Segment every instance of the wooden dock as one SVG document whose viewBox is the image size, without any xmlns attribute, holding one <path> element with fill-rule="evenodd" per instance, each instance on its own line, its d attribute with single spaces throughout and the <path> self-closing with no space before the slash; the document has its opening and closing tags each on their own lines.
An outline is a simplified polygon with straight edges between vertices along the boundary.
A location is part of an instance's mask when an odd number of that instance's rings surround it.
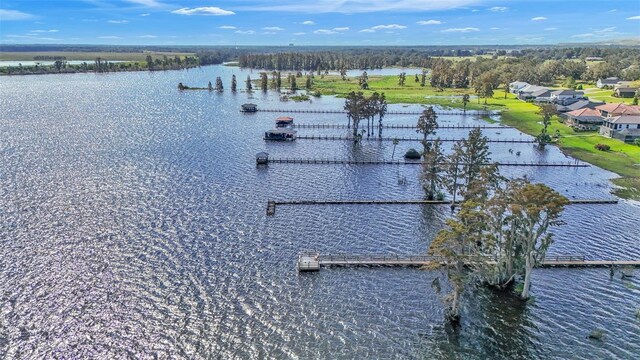
<svg viewBox="0 0 640 360">
<path fill-rule="evenodd" d="M 421 165 L 422 161 L 418 160 L 414 161 L 396 160 L 358 160 L 318 158 L 319 159 L 301 158 L 268 158 L 265 163 L 296 164 L 323 164 L 346 165 Z M 581 168 L 590 167 L 590 165 L 585 163 L 575 162 L 510 162 L 499 162 L 482 164 L 485 166 L 496 164 L 499 166 L 520 167 L 562 167 Z M 448 163 L 441 163 L 437 165 L 445 165 Z"/>
<path fill-rule="evenodd" d="M 324 129 L 352 129 L 352 126 L 344 124 L 314 124 L 303 123 L 297 124 L 290 125 L 294 128 L 301 128 Z M 468 126 L 466 125 L 440 125 L 437 129 L 477 129 L 475 128 L 484 129 L 511 129 L 514 127 L 507 126 L 485 125 Z M 383 129 L 417 129 L 416 125 L 406 124 L 387 124 L 382 126 Z M 358 128 L 367 128 L 362 123 Z M 374 130 L 375 129 L 379 128 L 378 124 L 373 126 Z"/>
<path fill-rule="evenodd" d="M 302 109 L 257 109 L 256 112 L 284 113 L 308 113 L 331 114 L 347 114 L 347 112 L 343 110 L 336 110 Z M 500 111 L 437 111 L 436 114 L 439 115 L 460 115 L 481 116 L 500 115 Z M 421 115 L 423 111 L 395 111 L 387 111 L 385 115 Z"/>
<path fill-rule="evenodd" d="M 298 135 L 296 138 L 300 140 L 343 141 L 354 141 L 354 138 L 349 136 L 323 135 Z M 363 137 L 358 141 L 403 141 L 420 142 L 424 140 L 423 138 L 397 137 L 380 137 L 372 136 L 370 137 Z M 536 143 L 535 139 L 488 139 L 487 143 Z M 457 142 L 464 139 L 450 138 L 439 138 L 440 141 L 445 142 Z M 426 141 L 434 141 L 437 139 L 429 138 Z"/>
<path fill-rule="evenodd" d="M 276 201 L 270 200 L 267 204 L 267 208 L 266 212 L 267 216 L 274 216 L 277 206 L 326 205 L 451 205 L 453 201 L 447 200 L 304 200 Z M 577 199 L 575 200 L 569 200 L 569 205 L 585 205 L 608 204 L 617 204 L 619 199 Z M 460 202 L 456 202 L 455 204 L 460 204 Z"/>
<path fill-rule="evenodd" d="M 400 266 L 409 267 L 417 267 L 432 266 L 435 264 L 444 265 L 445 261 L 441 258 L 425 255 L 376 254 L 363 255 L 343 254 L 329 254 L 323 255 L 316 252 L 304 252 L 299 255 L 297 263 L 298 271 L 319 271 L 321 267 L 339 266 L 346 267 L 396 267 Z M 537 266 L 541 268 L 587 268 L 636 267 L 640 267 L 640 260 L 589 260 L 581 255 L 573 255 L 569 256 L 548 256 Z"/>
</svg>

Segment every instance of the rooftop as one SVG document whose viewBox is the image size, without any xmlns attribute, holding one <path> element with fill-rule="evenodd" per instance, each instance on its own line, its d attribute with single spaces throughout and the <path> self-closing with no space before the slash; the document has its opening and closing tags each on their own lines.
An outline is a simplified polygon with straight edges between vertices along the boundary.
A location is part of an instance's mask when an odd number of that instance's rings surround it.
<svg viewBox="0 0 640 360">
<path fill-rule="evenodd" d="M 613 114 L 640 115 L 640 106 L 633 106 L 620 103 L 612 103 L 608 104 L 601 105 L 596 107 L 598 110 Z"/>
<path fill-rule="evenodd" d="M 571 111 L 566 114 L 573 117 L 586 117 L 584 116 L 593 117 L 600 117 L 600 112 L 597 110 L 586 107 L 580 109 Z"/>
<path fill-rule="evenodd" d="M 623 124 L 640 124 L 640 115 L 621 115 L 623 116 L 618 116 L 606 119 L 605 121 L 610 122 L 608 123 Z"/>
<path fill-rule="evenodd" d="M 552 92 L 552 94 L 557 96 L 562 95 L 581 95 L 585 94 L 581 91 L 577 91 L 569 89 L 564 89 L 562 90 L 557 90 Z"/>
</svg>

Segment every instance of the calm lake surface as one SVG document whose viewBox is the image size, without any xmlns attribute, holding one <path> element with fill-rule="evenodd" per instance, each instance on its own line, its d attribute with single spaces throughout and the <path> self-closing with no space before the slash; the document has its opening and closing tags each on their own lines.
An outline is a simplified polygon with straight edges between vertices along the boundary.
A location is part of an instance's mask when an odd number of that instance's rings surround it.
<svg viewBox="0 0 640 360">
<path fill-rule="evenodd" d="M 0 77 L 0 359 L 58 358 L 189 358 L 388 359 L 392 358 L 497 359 L 637 359 L 640 355 L 640 322 L 634 315 L 640 304 L 640 277 L 622 280 L 605 269 L 536 269 L 533 281 L 534 303 L 524 306 L 511 298 L 481 290 L 467 298 L 461 330 L 455 332 L 443 325 L 443 305 L 429 284 L 439 273 L 414 269 L 331 268 L 312 274 L 298 274 L 294 265 L 300 251 L 314 249 L 322 252 L 422 254 L 449 214 L 448 206 L 331 206 L 279 207 L 274 218 L 264 216 L 268 199 L 416 199 L 422 197 L 417 167 L 273 164 L 266 168 L 255 168 L 255 153 L 265 150 L 274 157 L 321 157 L 359 159 L 391 159 L 391 142 L 366 141 L 358 146 L 347 142 L 300 140 L 294 143 L 264 143 L 262 133 L 272 127 L 277 113 L 241 114 L 240 104 L 251 101 L 262 107 L 340 109 L 344 101 L 325 96 L 310 103 L 281 103 L 276 92 L 230 93 L 230 75 L 235 72 L 241 89 L 250 71 L 220 65 L 181 71 Z M 622 200 L 618 205 L 568 206 L 550 252 L 554 254 L 583 254 L 592 259 L 640 259 L 640 203 Z M 609 198 L 611 173 L 591 166 L 587 168 L 502 168 L 504 176 L 525 176 L 548 184 L 570 198 Z M 552 146 L 541 152 L 531 144 L 491 144 L 494 160 L 525 161 L 572 161 Z M 221 75 L 227 89 L 223 94 L 176 90 L 177 82 L 201 87 Z M 342 114 L 292 114 L 298 123 L 347 123 Z M 487 124 L 471 116 L 440 116 L 440 124 Z M 527 138 L 517 130 L 485 130 L 488 138 Z M 348 130 L 299 129 L 299 134 L 346 134 Z M 415 116 L 388 116 L 385 123 L 414 124 Z M 585 338 L 596 327 L 606 331 L 604 342 Z M 401 142 L 395 152 L 396 158 L 420 144 Z M 463 137 L 467 131 L 440 130 L 439 137 Z M 385 136 L 417 136 L 410 130 L 385 131 Z M 419 109 L 394 105 L 389 109 Z M 521 151 L 519 158 L 507 150 Z"/>
</svg>

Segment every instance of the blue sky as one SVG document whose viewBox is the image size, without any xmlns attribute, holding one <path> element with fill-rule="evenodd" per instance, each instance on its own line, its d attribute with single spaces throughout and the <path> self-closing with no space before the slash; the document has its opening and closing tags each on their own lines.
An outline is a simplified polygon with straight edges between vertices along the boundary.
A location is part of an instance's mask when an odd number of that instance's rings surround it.
<svg viewBox="0 0 640 360">
<path fill-rule="evenodd" d="M 640 0 L 634 0 L 446 0 L 246 0 L 224 1 L 196 0 L 3 0 L 0 4 L 0 42 L 6 44 L 43 43 L 90 44 L 210 45 L 285 45 L 291 43 L 299 45 L 422 45 L 491 44 L 544 44 L 590 42 L 640 38 Z"/>
</svg>

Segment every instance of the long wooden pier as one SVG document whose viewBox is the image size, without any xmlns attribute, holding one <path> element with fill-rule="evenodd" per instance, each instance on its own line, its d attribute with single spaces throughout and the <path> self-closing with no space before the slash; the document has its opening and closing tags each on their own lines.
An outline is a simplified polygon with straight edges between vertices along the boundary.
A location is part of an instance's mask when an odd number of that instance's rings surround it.
<svg viewBox="0 0 640 360">
<path fill-rule="evenodd" d="M 275 215 L 276 207 L 281 206 L 320 205 L 451 205 L 453 201 L 447 200 L 301 200 L 279 201 L 270 200 L 267 204 L 267 208 L 266 212 L 267 216 L 271 216 Z M 575 199 L 573 200 L 569 200 L 569 205 L 584 205 L 607 204 L 617 204 L 619 199 Z M 455 204 L 460 204 L 460 202 L 456 202 Z"/>
<path fill-rule="evenodd" d="M 294 128 L 302 128 L 325 129 L 352 129 L 352 126 L 344 124 L 317 124 L 302 123 L 290 125 Z M 512 129 L 513 127 L 508 126 L 486 125 L 478 125 L 474 126 L 470 125 L 439 125 L 437 129 L 477 129 L 475 128 L 484 129 Z M 408 124 L 387 124 L 382 126 L 383 129 L 415 129 L 418 127 L 416 125 Z M 367 128 L 362 123 L 358 128 Z M 377 129 L 379 125 L 374 125 L 373 128 Z"/>
<path fill-rule="evenodd" d="M 360 160 L 338 159 L 330 159 L 295 158 L 269 158 L 265 160 L 268 165 L 268 163 L 293 164 L 328 164 L 351 165 L 420 165 L 423 163 L 419 160 L 412 161 L 398 160 Z M 487 163 L 482 165 L 486 166 L 496 164 L 499 166 L 522 167 L 566 167 L 579 168 L 590 167 L 590 165 L 585 163 L 575 162 L 510 162 L 505 162 Z M 446 165 L 449 163 L 441 163 L 437 165 Z"/>
<path fill-rule="evenodd" d="M 309 109 L 257 109 L 258 112 L 283 113 L 310 113 L 333 114 L 347 114 L 347 112 L 343 110 L 336 110 L 338 109 L 331 110 Z M 500 115 L 500 111 L 437 111 L 436 114 L 439 115 L 464 115 L 479 116 Z M 421 115 L 423 111 L 396 111 L 392 110 L 386 112 L 386 115 Z"/>
<path fill-rule="evenodd" d="M 375 254 L 364 255 L 342 254 L 320 254 L 316 252 L 304 252 L 299 255 L 297 263 L 298 271 L 319 271 L 321 267 L 339 266 L 346 267 L 396 267 L 400 266 L 409 267 L 421 267 L 446 264 L 445 259 L 426 255 Z M 590 260 L 581 255 L 573 255 L 569 256 L 548 256 L 537 266 L 543 268 L 574 268 L 603 267 L 607 268 L 614 267 L 640 267 L 640 260 Z M 472 265 L 471 259 L 468 265 Z"/>
<path fill-rule="evenodd" d="M 315 140 L 328 141 L 326 140 L 335 141 L 354 141 L 354 138 L 349 136 L 321 135 L 297 135 L 296 140 Z M 396 141 L 394 140 L 403 141 L 420 142 L 424 140 L 423 138 L 395 137 L 378 137 L 372 136 L 370 137 L 363 137 L 358 141 Z M 487 143 L 535 143 L 535 139 L 488 139 Z M 439 138 L 440 141 L 445 142 L 457 142 L 464 139 L 448 138 Z M 426 141 L 434 141 L 437 139 L 429 138 Z"/>
</svg>

